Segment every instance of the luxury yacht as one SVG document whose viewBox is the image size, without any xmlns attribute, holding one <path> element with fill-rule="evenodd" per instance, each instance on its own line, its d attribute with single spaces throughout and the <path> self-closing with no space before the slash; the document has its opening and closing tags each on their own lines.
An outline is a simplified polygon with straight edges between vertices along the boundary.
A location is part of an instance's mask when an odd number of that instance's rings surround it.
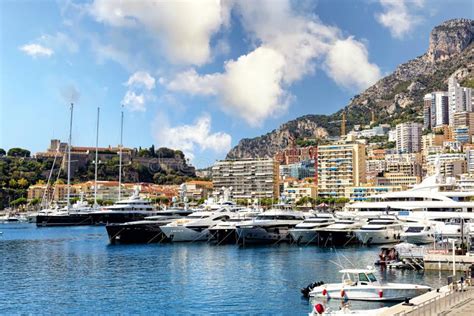
<svg viewBox="0 0 474 316">
<path fill-rule="evenodd" d="M 323 246 L 344 246 L 350 244 L 354 244 L 359 242 L 354 232 L 359 229 L 368 222 L 366 219 L 361 219 L 348 217 L 346 218 L 337 218 L 333 224 L 317 229 L 318 236 L 318 245 Z"/>
<path fill-rule="evenodd" d="M 357 202 L 346 205 L 346 211 L 337 214 L 345 215 L 350 214 L 359 213 L 357 216 L 369 217 L 384 214 L 389 214 L 396 215 L 400 218 L 420 219 L 429 220 L 437 217 L 441 213 L 451 217 L 462 217 L 468 219 L 474 219 L 474 191 L 462 186 L 455 178 L 441 176 L 439 166 L 437 165 L 435 175 L 426 178 L 419 184 L 410 190 L 394 192 L 371 196 L 365 201 Z"/>
<path fill-rule="evenodd" d="M 238 238 L 238 242 L 243 244 L 256 243 L 276 243 L 284 241 L 290 241 L 290 237 L 289 230 L 305 220 L 309 215 L 301 212 L 291 211 L 283 209 L 272 209 L 265 212 L 261 213 L 254 219 L 240 223 L 241 224 L 236 225 Z"/>
<path fill-rule="evenodd" d="M 369 219 L 368 223 L 364 225 L 357 230 L 355 230 L 355 234 L 360 242 L 364 244 L 377 244 L 398 243 L 401 237 L 401 233 L 403 233 L 403 225 L 396 217 L 392 216 L 382 216 L 373 219 Z"/>
<path fill-rule="evenodd" d="M 306 219 L 302 222 L 298 224 L 293 228 L 289 230 L 290 235 L 293 241 L 299 244 L 319 243 L 318 233 L 320 228 L 326 227 L 330 225 L 335 223 L 335 219 L 332 214 L 322 213 L 317 213 L 313 215 L 315 216 Z"/>
<path fill-rule="evenodd" d="M 228 211 L 225 207 L 217 211 L 203 211 L 195 212 L 185 218 L 174 221 L 160 227 L 161 230 L 170 241 L 177 242 L 208 241 L 212 237 L 209 228 L 223 221 L 225 221 L 232 217 L 235 213 Z"/>
<path fill-rule="evenodd" d="M 166 235 L 163 234 L 160 227 L 187 216 L 193 212 L 191 210 L 178 208 L 168 208 L 170 209 L 156 212 L 156 215 L 147 217 L 143 220 L 121 223 L 111 223 L 106 225 L 106 228 L 110 243 L 113 244 L 118 243 L 122 244 L 139 243 L 155 243 L 167 241 Z"/>
<path fill-rule="evenodd" d="M 223 244 L 236 243 L 238 239 L 237 231 L 236 226 L 241 223 L 252 219 L 256 217 L 261 212 L 251 209 L 247 209 L 236 212 L 232 217 L 225 221 L 222 221 L 209 229 L 212 238 L 218 245 Z"/>
<path fill-rule="evenodd" d="M 441 226 L 435 222 L 427 221 L 418 221 L 416 222 L 412 222 L 405 224 L 404 230 L 401 234 L 401 241 L 406 242 L 412 244 L 426 244 L 435 242 L 437 230 L 437 227 Z"/>
</svg>

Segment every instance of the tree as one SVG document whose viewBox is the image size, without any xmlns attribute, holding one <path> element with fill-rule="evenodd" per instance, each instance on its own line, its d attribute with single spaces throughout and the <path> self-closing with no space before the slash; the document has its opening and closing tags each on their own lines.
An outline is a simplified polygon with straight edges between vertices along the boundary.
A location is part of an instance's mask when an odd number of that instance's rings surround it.
<svg viewBox="0 0 474 316">
<path fill-rule="evenodd" d="M 28 181 L 24 178 L 22 178 L 17 181 L 18 186 L 24 188 L 28 187 Z"/>
<path fill-rule="evenodd" d="M 30 157 L 30 151 L 25 149 L 19 148 L 12 148 L 8 151 L 7 156 L 16 157 Z"/>
<path fill-rule="evenodd" d="M 17 187 L 17 181 L 14 179 L 10 179 L 9 182 L 9 187 L 13 188 Z"/>
<path fill-rule="evenodd" d="M 27 203 L 27 199 L 25 197 L 21 197 L 19 198 L 18 198 L 10 202 L 10 206 L 17 206 L 22 205 Z"/>
<path fill-rule="evenodd" d="M 28 203 L 33 206 L 39 204 L 40 200 L 39 198 L 35 198 L 33 199 Z"/>
<path fill-rule="evenodd" d="M 2 148 L 0 148 L 0 157 L 5 156 L 6 155 L 6 151 Z"/>
</svg>

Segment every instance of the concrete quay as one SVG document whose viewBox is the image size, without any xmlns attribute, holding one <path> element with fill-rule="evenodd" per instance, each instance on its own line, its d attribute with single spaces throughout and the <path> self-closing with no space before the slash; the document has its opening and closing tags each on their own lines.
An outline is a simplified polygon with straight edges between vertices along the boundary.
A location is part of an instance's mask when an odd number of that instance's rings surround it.
<svg viewBox="0 0 474 316">
<path fill-rule="evenodd" d="M 414 315 L 412 316 L 423 315 L 448 315 L 465 316 L 474 314 L 474 286 L 468 286 L 466 282 L 462 289 L 460 284 L 445 286 L 440 289 L 439 292 L 435 290 L 424 294 L 414 298 L 409 301 L 409 305 L 402 303 L 393 306 L 383 311 L 377 315 L 389 316 Z"/>
<path fill-rule="evenodd" d="M 425 254 L 423 258 L 424 264 L 424 270 L 453 270 L 453 256 L 449 254 Z M 464 255 L 455 255 L 455 269 L 458 271 L 464 271 L 469 270 L 474 263 L 474 256 Z"/>
</svg>

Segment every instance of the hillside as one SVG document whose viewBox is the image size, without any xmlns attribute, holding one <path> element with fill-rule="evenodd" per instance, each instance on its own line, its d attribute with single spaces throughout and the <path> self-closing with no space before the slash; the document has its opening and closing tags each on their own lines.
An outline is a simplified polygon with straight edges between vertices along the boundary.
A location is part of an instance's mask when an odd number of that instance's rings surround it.
<svg viewBox="0 0 474 316">
<path fill-rule="evenodd" d="M 348 131 L 356 124 L 369 124 L 371 111 L 375 110 L 377 123 L 389 123 L 393 125 L 407 120 L 421 120 L 423 97 L 426 93 L 438 90 L 447 90 L 447 80 L 453 73 L 461 84 L 474 87 L 474 20 L 468 19 L 453 19 L 445 22 L 433 29 L 430 35 L 429 46 L 425 54 L 398 66 L 393 73 L 381 79 L 363 92 L 353 97 L 348 105 L 337 112 L 330 115 L 306 115 L 283 124 L 279 128 L 261 136 L 249 139 L 243 139 L 228 153 L 227 158 L 271 157 L 279 150 L 287 147 L 292 138 L 299 139 L 307 137 L 316 138 L 339 135 L 339 129 L 342 112 L 346 111 Z"/>
</svg>

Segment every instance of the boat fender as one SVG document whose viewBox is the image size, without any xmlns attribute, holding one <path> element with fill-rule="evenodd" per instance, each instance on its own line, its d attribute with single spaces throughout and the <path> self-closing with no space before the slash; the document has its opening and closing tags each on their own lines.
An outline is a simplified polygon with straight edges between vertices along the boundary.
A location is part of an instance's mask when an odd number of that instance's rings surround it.
<svg viewBox="0 0 474 316">
<path fill-rule="evenodd" d="M 379 298 L 383 298 L 383 291 L 381 288 L 378 292 Z"/>
<path fill-rule="evenodd" d="M 324 309 L 325 310 L 323 305 L 319 303 L 315 305 L 314 308 L 316 312 L 320 315 L 324 313 Z"/>
<path fill-rule="evenodd" d="M 342 288 L 340 293 L 341 297 L 341 298 L 345 297 L 345 292 L 344 288 Z"/>
<path fill-rule="evenodd" d="M 327 295 L 327 291 L 325 287 L 322 291 L 322 295 L 325 296 Z"/>
</svg>

